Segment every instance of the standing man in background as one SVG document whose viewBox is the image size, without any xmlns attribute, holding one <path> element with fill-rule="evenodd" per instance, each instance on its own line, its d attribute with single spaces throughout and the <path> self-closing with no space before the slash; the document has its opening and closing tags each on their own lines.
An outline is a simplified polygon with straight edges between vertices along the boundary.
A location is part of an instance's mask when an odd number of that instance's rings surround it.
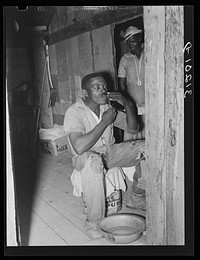
<svg viewBox="0 0 200 260">
<path fill-rule="evenodd" d="M 131 99 L 133 99 L 137 106 L 139 118 L 140 126 L 140 132 L 134 135 L 124 132 L 124 141 L 140 139 L 144 139 L 145 134 L 144 129 L 144 124 L 145 102 L 145 86 L 144 88 L 145 80 L 145 75 L 143 46 L 142 35 L 142 30 L 130 25 L 125 32 L 124 37 L 124 41 L 129 49 L 129 52 L 123 55 L 120 61 L 119 66 L 118 73 L 119 85 L 119 89 L 122 94 L 126 96 L 128 95 Z"/>
<path fill-rule="evenodd" d="M 143 48 L 144 48 L 142 33 L 142 30 L 130 25 L 127 29 L 124 34 L 124 41 L 127 45 L 129 52 L 124 54 L 121 59 L 119 65 L 118 71 L 119 87 L 121 94 L 134 100 L 138 110 L 138 119 L 140 127 L 139 132 L 135 134 L 131 134 L 124 131 L 124 141 L 136 140 L 145 138 L 145 128 L 144 130 L 145 117 L 145 68 Z M 133 184 L 132 185 L 132 191 L 137 190 L 137 193 L 141 193 L 142 196 L 145 196 L 145 181 L 142 177 L 141 169 L 141 165 L 139 163 L 136 168 L 136 172 Z"/>
</svg>

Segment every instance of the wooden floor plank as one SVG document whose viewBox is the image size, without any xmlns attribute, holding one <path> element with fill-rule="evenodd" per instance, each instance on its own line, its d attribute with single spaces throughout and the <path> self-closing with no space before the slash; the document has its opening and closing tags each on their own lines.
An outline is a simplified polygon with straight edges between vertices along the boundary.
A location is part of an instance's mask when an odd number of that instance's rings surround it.
<svg viewBox="0 0 200 260">
<path fill-rule="evenodd" d="M 86 216 L 83 214 L 82 199 L 73 195 L 73 187 L 71 183 L 70 177 L 73 169 L 71 165 L 71 158 L 66 156 L 54 157 L 45 155 L 40 158 L 39 163 L 38 171 L 36 175 L 38 180 L 35 180 L 35 188 L 34 193 L 30 194 L 28 185 L 26 185 L 27 178 L 20 178 L 20 189 L 21 197 L 27 205 L 31 207 L 33 211 L 33 216 L 31 219 L 30 237 L 36 236 L 35 242 L 31 243 L 36 243 L 38 234 L 37 221 L 38 216 L 43 223 L 43 224 L 51 228 L 59 238 L 62 238 L 59 245 L 63 245 L 63 242 L 70 245 L 115 245 L 104 238 L 96 240 L 90 239 L 85 232 L 84 225 Z M 134 243 L 128 245 L 145 245 L 145 238 L 143 235 L 139 240 Z M 125 203 L 123 203 L 123 208 L 121 212 L 133 212 L 132 210 L 125 207 Z M 45 236 L 41 236 L 43 246 L 45 243 Z"/>
<path fill-rule="evenodd" d="M 22 246 L 67 246 L 68 244 L 56 233 L 36 214 L 21 200 L 19 200 L 18 203 L 20 217 L 22 225 L 20 225 L 21 236 L 21 240 Z M 31 216 L 31 226 L 27 221 L 27 216 Z"/>
<path fill-rule="evenodd" d="M 72 245 L 80 245 L 90 241 L 91 239 L 83 232 L 76 226 L 73 223 L 70 219 L 76 218 L 76 216 L 73 216 L 69 214 L 67 214 L 68 218 L 67 217 L 63 215 L 52 206 L 50 204 L 38 197 L 37 198 L 37 203 L 34 204 L 32 211 L 34 212 L 34 216 L 37 215 L 49 226 L 54 230 L 54 232 L 60 236 L 67 244 Z M 35 218 L 31 217 L 31 227 L 30 232 L 32 237 L 35 224 L 34 223 L 34 219 Z M 80 220 L 82 219 L 77 219 L 74 221 L 78 223 L 78 224 L 82 229 L 84 232 L 84 222 Z M 25 201 L 27 197 L 28 196 L 25 196 Z"/>
</svg>

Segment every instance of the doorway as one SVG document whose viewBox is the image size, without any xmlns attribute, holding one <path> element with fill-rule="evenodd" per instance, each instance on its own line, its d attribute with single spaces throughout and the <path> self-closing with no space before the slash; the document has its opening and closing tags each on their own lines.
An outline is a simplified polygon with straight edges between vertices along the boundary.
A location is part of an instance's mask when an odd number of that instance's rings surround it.
<svg viewBox="0 0 200 260">
<path fill-rule="evenodd" d="M 128 48 L 124 42 L 123 34 L 129 26 L 134 26 L 140 29 L 144 32 L 143 16 L 139 16 L 139 17 L 123 22 L 121 22 L 117 24 L 114 25 L 113 29 L 113 33 L 114 37 L 113 38 L 114 42 L 113 46 L 114 50 L 114 57 L 116 69 L 116 74 L 118 71 L 119 63 L 122 56 L 129 51 Z M 144 44 L 144 33 L 142 33 L 142 40 Z"/>
</svg>

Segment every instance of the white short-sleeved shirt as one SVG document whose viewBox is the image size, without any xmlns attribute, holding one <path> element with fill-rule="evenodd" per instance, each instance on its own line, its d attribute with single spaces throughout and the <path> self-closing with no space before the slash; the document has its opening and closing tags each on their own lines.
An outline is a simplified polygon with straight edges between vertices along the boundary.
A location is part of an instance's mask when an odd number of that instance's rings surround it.
<svg viewBox="0 0 200 260">
<path fill-rule="evenodd" d="M 118 73 L 118 77 L 126 78 L 128 84 L 129 83 L 133 83 L 137 84 L 138 80 L 136 68 L 135 63 L 135 61 L 137 66 L 139 69 L 139 61 L 136 55 L 132 55 L 129 51 L 129 53 L 124 54 L 121 59 L 119 65 Z M 145 69 L 144 58 L 144 54 L 142 53 L 140 58 L 141 60 L 141 66 L 139 78 L 142 84 L 143 85 L 144 85 L 145 75 Z"/>
<path fill-rule="evenodd" d="M 136 68 L 136 64 L 139 72 L 139 61 L 136 55 L 132 55 L 130 52 L 123 55 L 120 61 L 118 71 L 118 77 L 125 78 L 126 78 L 127 85 L 127 89 L 129 93 L 134 99 L 139 110 L 138 111 L 139 114 L 144 114 L 145 93 L 145 86 L 144 88 L 145 80 L 145 69 L 144 58 L 144 54 L 142 53 L 140 58 L 141 60 L 141 67 L 139 77 L 140 82 L 141 80 L 141 85 L 138 85 L 138 77 Z"/>
<path fill-rule="evenodd" d="M 77 155 L 72 146 L 69 139 L 69 134 L 72 132 L 80 132 L 84 134 L 89 132 L 100 122 L 103 112 L 107 110 L 110 107 L 106 104 L 107 105 L 100 105 L 100 118 L 99 118 L 87 107 L 82 99 L 79 99 L 78 101 L 68 108 L 65 114 L 64 121 L 64 130 L 68 138 L 68 141 L 70 145 L 71 151 L 73 155 Z M 114 123 L 109 125 L 104 131 L 102 135 L 97 141 L 94 145 L 95 146 L 92 147 L 98 151 L 106 151 L 107 149 L 106 147 L 111 144 L 115 144 L 115 139 L 113 135 L 113 126 L 115 126 L 124 130 L 127 132 L 131 133 L 131 132 L 135 133 L 136 131 L 128 128 L 126 120 L 126 114 L 120 111 L 119 111 L 115 120 Z"/>
</svg>

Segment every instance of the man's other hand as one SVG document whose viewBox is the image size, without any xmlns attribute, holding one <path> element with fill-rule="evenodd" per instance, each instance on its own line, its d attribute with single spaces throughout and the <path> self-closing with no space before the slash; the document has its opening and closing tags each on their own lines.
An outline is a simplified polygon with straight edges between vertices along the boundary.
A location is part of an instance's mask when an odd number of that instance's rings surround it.
<svg viewBox="0 0 200 260">
<path fill-rule="evenodd" d="M 108 110 L 105 111 L 102 115 L 102 120 L 106 125 L 110 125 L 115 119 L 117 113 L 116 112 L 115 108 L 111 107 L 109 107 Z"/>
</svg>

